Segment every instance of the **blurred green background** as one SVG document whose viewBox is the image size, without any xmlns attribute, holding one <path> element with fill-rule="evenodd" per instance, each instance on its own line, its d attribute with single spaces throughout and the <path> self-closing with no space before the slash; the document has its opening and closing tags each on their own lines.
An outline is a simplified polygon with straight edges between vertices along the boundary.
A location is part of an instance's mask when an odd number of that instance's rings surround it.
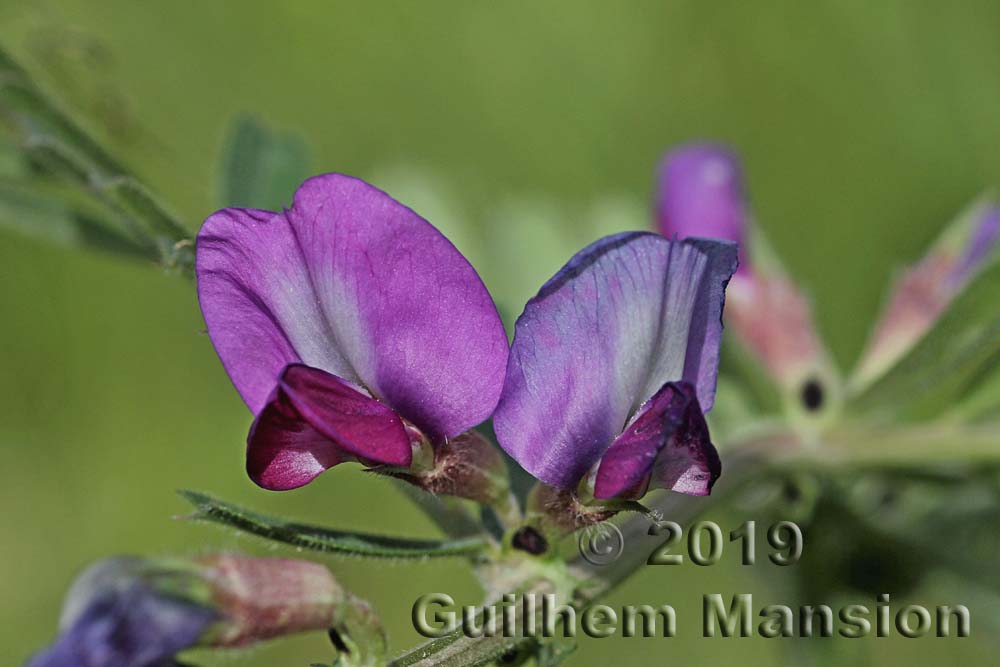
<svg viewBox="0 0 1000 667">
<path fill-rule="evenodd" d="M 846 368 L 859 352 L 890 276 L 922 251 L 951 216 L 1000 176 L 1000 4 L 986 0 L 956 4 L 903 2 L 439 2 L 433 3 L 52 1 L 27 4 L 0 3 L 0 40 L 195 228 L 219 202 L 219 152 L 233 117 L 248 111 L 277 128 L 300 133 L 312 153 L 314 171 L 340 171 L 368 178 L 437 223 L 478 266 L 508 318 L 577 247 L 611 230 L 647 226 L 654 165 L 666 146 L 702 137 L 732 142 L 744 156 L 756 217 L 816 305 L 817 317 L 837 360 Z M 0 384 L 0 601 L 0 653 L 13 665 L 52 638 L 63 592 L 77 570 L 92 559 L 118 552 L 191 554 L 219 545 L 266 551 L 258 542 L 169 519 L 187 509 L 172 490 L 188 486 L 269 511 L 343 527 L 417 536 L 435 534 L 431 525 L 388 484 L 344 465 L 302 490 L 277 495 L 254 488 L 243 472 L 243 443 L 250 419 L 204 335 L 192 283 L 107 257 L 75 253 L 2 231 L 0 235 L 0 344 L 4 358 Z M 570 665 L 736 660 L 745 665 L 781 664 L 781 640 L 699 640 L 701 594 L 755 592 L 759 604 L 788 602 L 729 557 L 715 568 L 647 568 L 612 597 L 611 605 L 670 602 L 680 611 L 680 638 L 585 641 Z M 477 601 L 475 581 L 459 561 L 374 565 L 342 559 L 330 563 L 340 579 L 379 608 L 396 650 L 415 644 L 409 606 L 422 592 L 447 591 L 465 604 Z M 948 599 L 946 589 L 917 593 L 928 604 L 964 602 L 973 608 L 973 639 L 861 640 L 872 664 L 995 664 L 991 645 L 977 631 L 974 601 Z M 302 665 L 330 658 L 325 637 L 304 637 L 238 656 L 235 665 Z M 207 656 L 206 664 L 235 664 Z"/>
</svg>

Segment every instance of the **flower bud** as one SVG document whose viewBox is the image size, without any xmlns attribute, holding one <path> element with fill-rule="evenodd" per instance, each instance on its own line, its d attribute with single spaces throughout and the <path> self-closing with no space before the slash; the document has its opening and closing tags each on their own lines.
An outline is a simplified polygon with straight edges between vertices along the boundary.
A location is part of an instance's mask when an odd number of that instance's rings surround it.
<svg viewBox="0 0 1000 667">
<path fill-rule="evenodd" d="M 166 667 L 177 653 L 194 646 L 232 647 L 299 632 L 326 630 L 334 631 L 349 654 L 342 657 L 347 665 L 380 664 L 385 648 L 380 626 L 367 604 L 344 590 L 325 567 L 306 561 L 252 558 L 234 554 L 216 554 L 190 560 L 119 557 L 100 561 L 80 575 L 68 593 L 60 623 L 60 635 L 52 645 L 32 658 L 28 667 Z"/>
<path fill-rule="evenodd" d="M 742 169 L 738 157 L 728 148 L 720 144 L 696 143 L 677 148 L 666 155 L 660 167 L 657 188 L 656 213 L 661 233 L 668 238 L 682 239 L 692 237 L 724 239 L 737 242 L 739 246 L 739 274 L 749 272 L 744 248 L 747 235 L 748 217 L 745 200 Z"/>
<path fill-rule="evenodd" d="M 808 301 L 786 274 L 758 228 L 753 223 L 746 199 L 742 167 L 736 154 L 725 145 L 702 143 L 683 146 L 668 153 L 661 164 L 657 187 L 656 215 L 660 232 L 669 238 L 705 237 L 732 240 L 739 244 L 739 266 L 727 289 L 725 319 L 727 327 L 784 391 L 788 403 L 799 413 L 799 406 L 812 413 L 822 407 L 829 395 L 838 393 L 839 379 L 817 333 Z"/>
<path fill-rule="evenodd" d="M 211 607 L 219 611 L 220 619 L 201 640 L 203 644 L 220 647 L 242 646 L 266 639 L 302 632 L 333 629 L 364 630 L 364 636 L 378 639 L 381 631 L 373 613 L 367 604 L 344 589 L 324 566 L 306 561 L 272 558 L 253 558 L 224 552 L 196 559 L 200 578 L 208 586 Z"/>
<path fill-rule="evenodd" d="M 947 229 L 923 259 L 903 274 L 896 282 L 852 381 L 859 387 L 866 385 L 878 378 L 908 352 L 924 335 L 977 272 L 993 255 L 1000 242 L 1000 208 L 992 206 L 976 206 L 970 214 L 963 216 Z"/>
<path fill-rule="evenodd" d="M 810 305 L 807 299 L 784 274 L 759 272 L 748 279 L 732 281 L 727 292 L 726 323 L 739 339 L 741 343 L 751 351 L 779 385 L 785 388 L 795 388 L 814 375 L 823 374 L 821 370 L 826 364 L 826 354 L 815 329 Z"/>
</svg>

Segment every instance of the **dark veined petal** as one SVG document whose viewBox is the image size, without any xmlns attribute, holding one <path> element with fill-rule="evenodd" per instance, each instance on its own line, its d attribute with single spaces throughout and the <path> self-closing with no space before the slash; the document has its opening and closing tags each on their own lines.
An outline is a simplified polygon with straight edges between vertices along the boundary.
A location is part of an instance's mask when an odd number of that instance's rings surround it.
<svg viewBox="0 0 1000 667">
<path fill-rule="evenodd" d="M 354 389 L 341 379 L 324 371 L 301 365 L 289 365 L 282 374 L 270 400 L 257 417 L 248 436 L 247 471 L 252 480 L 262 487 L 273 490 L 287 490 L 305 485 L 327 469 L 345 461 L 359 461 L 371 465 L 382 464 L 406 467 L 411 463 L 412 451 L 409 435 L 399 416 L 386 405 Z"/>
<path fill-rule="evenodd" d="M 708 495 L 721 470 L 721 463 L 710 438 L 707 426 L 692 385 L 686 382 L 666 384 L 640 411 L 632 422 L 605 453 L 597 470 L 594 492 L 595 498 L 641 498 L 650 487 L 668 489 L 691 495 Z"/>
<path fill-rule="evenodd" d="M 669 241 L 656 234 L 630 233 L 604 238 L 577 254 L 527 305 L 517 322 L 503 395 L 494 417 L 495 431 L 504 449 L 534 476 L 555 487 L 570 488 L 596 463 L 640 407 L 668 382 L 684 380 L 694 385 L 699 403 L 707 412 L 714 399 L 725 285 L 736 268 L 736 249 L 733 243 L 708 241 Z"/>
<path fill-rule="evenodd" d="M 702 237 L 730 240 L 740 244 L 740 266 L 745 266 L 744 242 L 746 237 L 748 221 L 741 164 L 735 153 L 723 145 L 708 143 L 697 143 L 680 147 L 670 152 L 664 157 L 658 173 L 656 210 L 660 232 L 668 238 Z"/>
<path fill-rule="evenodd" d="M 412 211 L 365 182 L 335 173 L 308 179 L 297 192 L 291 209 L 279 214 L 242 209 L 226 209 L 208 217 L 199 234 L 197 260 L 199 298 L 211 338 L 228 373 L 249 407 L 257 414 L 263 409 L 282 369 L 290 363 L 302 363 L 329 372 L 365 389 L 435 439 L 456 435 L 488 418 L 499 397 L 507 358 L 506 338 L 496 308 L 475 270 L 444 236 Z"/>
</svg>

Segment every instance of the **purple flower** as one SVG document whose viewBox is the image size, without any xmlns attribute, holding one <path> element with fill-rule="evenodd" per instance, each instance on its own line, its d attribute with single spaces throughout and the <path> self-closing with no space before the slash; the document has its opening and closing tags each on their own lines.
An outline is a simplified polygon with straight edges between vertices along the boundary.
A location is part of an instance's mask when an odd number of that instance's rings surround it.
<svg viewBox="0 0 1000 667">
<path fill-rule="evenodd" d="M 653 233 L 628 233 L 604 238 L 578 253 L 529 301 L 517 322 L 503 393 L 494 416 L 494 427 L 502 447 L 535 477 L 555 487 L 574 491 L 593 471 L 595 498 L 643 496 L 648 487 L 661 487 L 698 495 L 707 495 L 721 471 L 702 413 L 713 407 L 725 286 L 736 268 L 736 247 L 732 243 L 709 241 L 670 241 Z"/>
<path fill-rule="evenodd" d="M 668 238 L 718 238 L 738 242 L 740 267 L 727 293 L 727 322 L 737 338 L 767 369 L 775 380 L 788 390 L 798 390 L 804 383 L 832 376 L 830 365 L 814 325 L 809 302 L 762 247 L 765 241 L 754 229 L 746 197 L 743 173 L 739 158 L 732 149 L 720 144 L 694 143 L 674 149 L 663 158 L 657 179 L 656 217 L 661 233 Z M 755 247 L 749 247 L 748 238 L 755 237 Z"/>
<path fill-rule="evenodd" d="M 675 149 L 666 155 L 661 163 L 657 179 L 656 215 L 661 233 L 668 238 L 702 237 L 729 240 L 739 243 L 739 273 L 749 271 L 744 248 L 748 224 L 742 169 L 739 159 L 733 151 L 721 144 L 693 143 Z"/>
<path fill-rule="evenodd" d="M 414 447 L 455 437 L 488 418 L 500 397 L 508 351 L 506 337 L 494 304 L 475 270 L 444 236 L 415 213 L 367 183 L 344 175 L 328 174 L 308 179 L 297 191 L 291 208 L 279 213 L 230 207 L 208 217 L 197 238 L 198 293 L 209 335 L 233 383 L 256 417 L 248 439 L 247 469 L 254 482 L 268 489 L 288 489 L 302 486 L 333 465 L 346 461 L 405 468 L 412 464 Z"/>
<path fill-rule="evenodd" d="M 60 625 L 60 636 L 51 646 L 35 656 L 27 663 L 29 667 L 167 667 L 174 664 L 173 658 L 178 652 L 196 644 L 217 617 L 216 612 L 206 607 L 178 597 L 164 595 L 154 589 L 141 575 L 145 562 L 137 558 L 115 558 L 100 562 L 81 575 L 68 595 Z"/>
<path fill-rule="evenodd" d="M 385 646 L 381 625 L 367 604 L 343 589 L 324 566 L 312 562 L 274 558 L 256 558 L 224 553 L 212 554 L 190 560 L 119 557 L 100 561 L 80 575 L 67 595 L 60 626 L 60 635 L 52 646 L 30 659 L 27 667 L 173 667 L 176 654 L 193 646 L 238 647 L 297 632 L 334 630 L 351 639 L 359 650 L 381 656 Z"/>
</svg>

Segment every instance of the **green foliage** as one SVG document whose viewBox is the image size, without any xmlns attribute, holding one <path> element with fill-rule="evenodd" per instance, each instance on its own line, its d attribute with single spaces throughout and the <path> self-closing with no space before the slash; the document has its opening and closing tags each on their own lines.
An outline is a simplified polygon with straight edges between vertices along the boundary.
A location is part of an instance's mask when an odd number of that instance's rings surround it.
<svg viewBox="0 0 1000 667">
<path fill-rule="evenodd" d="M 308 148 L 300 136 L 292 133 L 281 133 L 266 126 L 250 115 L 241 115 L 234 120 L 228 134 L 223 151 L 220 200 L 221 205 L 277 210 L 288 204 L 292 193 L 310 174 L 310 162 Z"/>
<path fill-rule="evenodd" d="M 16 225 L 34 235 L 85 248 L 95 248 L 156 261 L 166 268 L 190 272 L 193 262 L 193 249 L 185 226 L 155 198 L 142 183 L 61 109 L 6 52 L 0 50 L 0 117 L 14 142 L 32 168 L 20 178 L 26 188 L 60 183 L 70 187 L 62 191 L 52 190 L 49 194 L 60 196 L 47 204 L 15 197 L 0 210 L 0 221 L 9 226 Z M 80 211 L 85 204 L 88 214 Z"/>
<path fill-rule="evenodd" d="M 374 558 L 419 559 L 442 557 L 471 556 L 482 553 L 489 544 L 484 537 L 470 537 L 448 540 L 425 540 L 389 537 L 365 533 L 342 531 L 297 523 L 257 513 L 194 491 L 181 490 L 179 494 L 195 506 L 196 512 L 189 518 L 218 524 L 273 541 L 309 550 L 327 553 L 370 557 Z"/>
<path fill-rule="evenodd" d="M 930 419 L 947 413 L 995 371 L 1000 360 L 1000 310 L 997 306 L 996 295 L 1000 293 L 1000 262 L 994 262 L 978 274 L 945 311 L 933 327 L 907 355 L 882 377 L 851 400 L 848 409 L 850 414 L 872 417 L 882 422 Z"/>
<path fill-rule="evenodd" d="M 77 210 L 63 202 L 55 188 L 7 179 L 0 179 L 0 226 L 70 248 L 81 248 L 97 250 L 138 259 L 147 258 L 146 249 L 118 230 L 114 229 L 84 210 Z"/>
</svg>

